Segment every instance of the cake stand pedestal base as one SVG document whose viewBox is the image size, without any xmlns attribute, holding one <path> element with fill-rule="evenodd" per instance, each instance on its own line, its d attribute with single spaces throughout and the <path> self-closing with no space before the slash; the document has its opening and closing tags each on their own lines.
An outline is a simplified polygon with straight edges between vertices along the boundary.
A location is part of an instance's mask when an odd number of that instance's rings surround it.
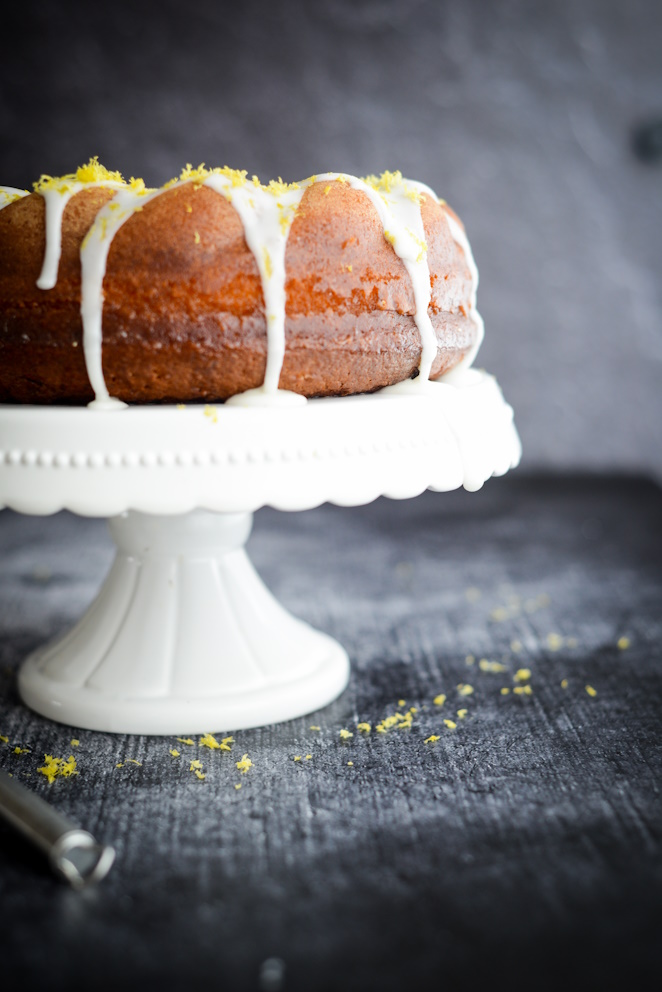
<svg viewBox="0 0 662 992">
<path fill-rule="evenodd" d="M 348 655 L 337 642 L 290 615 L 266 589 L 242 548 L 251 530 L 252 514 L 197 511 L 176 515 L 157 515 L 128 511 L 110 520 L 110 530 L 117 546 L 116 559 L 99 594 L 83 618 L 67 635 L 30 655 L 19 673 L 19 691 L 24 701 L 38 713 L 73 726 L 111 732 L 178 735 L 248 728 L 301 716 L 329 704 L 345 688 L 349 675 Z"/>
</svg>

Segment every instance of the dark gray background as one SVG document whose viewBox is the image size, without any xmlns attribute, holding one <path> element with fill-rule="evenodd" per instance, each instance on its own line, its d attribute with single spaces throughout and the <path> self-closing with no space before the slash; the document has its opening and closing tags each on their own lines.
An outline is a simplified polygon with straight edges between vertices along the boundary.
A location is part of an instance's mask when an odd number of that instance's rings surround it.
<svg viewBox="0 0 662 992">
<path fill-rule="evenodd" d="M 107 166 L 158 184 L 178 173 L 185 161 L 224 164 L 290 180 L 331 168 L 359 174 L 397 168 L 432 185 L 464 218 L 481 272 L 480 306 L 488 330 L 478 363 L 496 373 L 515 408 L 528 466 L 662 471 L 659 425 L 662 414 L 662 320 L 660 304 L 660 260 L 662 256 L 662 165 L 638 161 L 632 150 L 632 129 L 662 114 L 662 4 L 649 0 L 558 0 L 552 3 L 398 0 L 216 3 L 163 0 L 157 4 L 25 3 L 3 18 L 3 49 L 0 64 L 0 181 L 26 187 L 43 172 L 60 175 L 96 153 Z"/>
</svg>

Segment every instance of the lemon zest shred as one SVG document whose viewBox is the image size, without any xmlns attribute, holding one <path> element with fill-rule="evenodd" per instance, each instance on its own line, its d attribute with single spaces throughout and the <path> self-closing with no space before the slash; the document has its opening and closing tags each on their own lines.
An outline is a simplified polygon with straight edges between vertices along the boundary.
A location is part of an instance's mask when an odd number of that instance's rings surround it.
<svg viewBox="0 0 662 992">
<path fill-rule="evenodd" d="M 594 687 L 590 685 L 586 685 L 585 690 L 590 697 L 594 697 L 597 696 L 597 691 Z"/>
<path fill-rule="evenodd" d="M 244 754 L 241 759 L 241 760 L 236 763 L 236 766 L 241 773 L 246 774 L 251 766 L 252 768 L 253 762 L 249 759 L 247 754 Z"/>
<path fill-rule="evenodd" d="M 500 663 L 483 658 L 479 662 L 480 671 L 492 673 L 500 673 L 507 670 L 506 666 Z"/>
<path fill-rule="evenodd" d="M 219 742 L 211 733 L 205 733 L 199 740 L 198 746 L 202 747 L 206 747 L 210 749 L 218 749 L 230 752 L 232 750 L 227 741 L 233 738 L 225 739 Z"/>
<path fill-rule="evenodd" d="M 452 729 L 450 730 L 456 729 L 457 725 L 453 720 L 448 719 L 444 719 L 444 723 L 448 729 Z"/>
<path fill-rule="evenodd" d="M 434 705 L 439 706 L 439 707 L 443 706 L 446 700 L 446 694 L 441 693 L 434 697 L 433 701 Z"/>
<path fill-rule="evenodd" d="M 440 739 L 439 735 L 435 735 L 433 734 L 424 740 L 424 743 L 433 743 L 439 740 Z"/>
<path fill-rule="evenodd" d="M 50 785 L 58 777 L 68 777 L 79 774 L 76 765 L 76 761 L 73 755 L 70 755 L 68 759 L 56 757 L 49 754 L 44 754 L 45 765 L 36 770 L 47 778 Z"/>
</svg>

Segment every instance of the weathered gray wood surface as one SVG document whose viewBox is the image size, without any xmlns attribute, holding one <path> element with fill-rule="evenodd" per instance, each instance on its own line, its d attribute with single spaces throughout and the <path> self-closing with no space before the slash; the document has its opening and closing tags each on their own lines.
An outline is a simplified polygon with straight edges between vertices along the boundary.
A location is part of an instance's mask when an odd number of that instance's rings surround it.
<svg viewBox="0 0 662 992">
<path fill-rule="evenodd" d="M 328 507 L 292 515 L 261 511 L 249 546 L 253 560 L 278 597 L 295 612 L 339 638 L 354 663 L 351 685 L 342 698 L 322 713 L 277 727 L 236 733 L 232 754 L 155 739 L 98 734 L 56 725 L 27 712 L 16 699 L 15 670 L 25 653 L 71 624 L 89 602 L 110 562 L 111 548 L 103 523 L 62 515 L 45 520 L 0 514 L 0 622 L 2 631 L 0 691 L 0 764 L 118 849 L 117 865 L 98 889 L 78 896 L 54 880 L 31 850 L 0 825 L 1 973 L 28 988 L 90 988 L 93 975 L 124 988 L 192 989 L 194 982 L 221 989 L 400 989 L 428 982 L 471 988 L 502 974 L 513 988 L 606 988 L 617 981 L 630 985 L 655 962 L 662 919 L 659 719 L 660 714 L 662 607 L 662 493 L 644 480 L 516 478 L 491 481 L 479 494 L 454 493 L 351 509 Z M 357 721 L 375 723 L 398 708 L 399 698 L 417 709 L 411 729 L 359 735 Z M 45 752 L 68 757 L 74 736 L 79 775 L 49 784 L 37 771 Z M 520 667 L 530 667 L 533 695 L 500 694 Z M 269 957 L 285 962 L 281 982 L 259 971 Z M 191 757 L 202 759 L 207 778 L 201 782 L 188 770 Z M 481 658 L 504 663 L 505 673 L 480 671 Z M 254 766 L 241 776 L 234 764 L 246 752 Z M 459 683 L 472 684 L 473 695 L 459 696 Z M 355 732 L 346 744 L 338 737 L 341 727 Z M 448 698 L 441 710 L 432 699 L 443 691 Z"/>
</svg>

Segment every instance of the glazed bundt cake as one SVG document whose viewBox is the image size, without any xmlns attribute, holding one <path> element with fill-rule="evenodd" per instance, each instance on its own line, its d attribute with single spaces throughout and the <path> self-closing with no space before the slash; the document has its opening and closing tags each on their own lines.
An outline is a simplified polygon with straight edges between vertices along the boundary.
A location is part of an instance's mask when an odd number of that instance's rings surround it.
<svg viewBox="0 0 662 992">
<path fill-rule="evenodd" d="M 403 179 L 399 172 L 363 179 L 332 172 L 296 183 L 270 182 L 267 186 L 237 170 L 186 167 L 178 178 L 155 190 L 138 180 L 125 181 L 93 160 L 69 176 L 40 178 L 31 194 L 3 187 L 0 203 L 0 402 L 28 404 L 107 404 L 113 399 L 131 403 L 217 401 L 239 396 L 259 402 L 281 396 L 319 397 L 369 392 L 413 379 L 418 387 L 463 363 L 470 364 L 482 338 L 482 323 L 476 309 L 477 272 L 463 228 L 455 213 L 424 184 Z"/>
</svg>

